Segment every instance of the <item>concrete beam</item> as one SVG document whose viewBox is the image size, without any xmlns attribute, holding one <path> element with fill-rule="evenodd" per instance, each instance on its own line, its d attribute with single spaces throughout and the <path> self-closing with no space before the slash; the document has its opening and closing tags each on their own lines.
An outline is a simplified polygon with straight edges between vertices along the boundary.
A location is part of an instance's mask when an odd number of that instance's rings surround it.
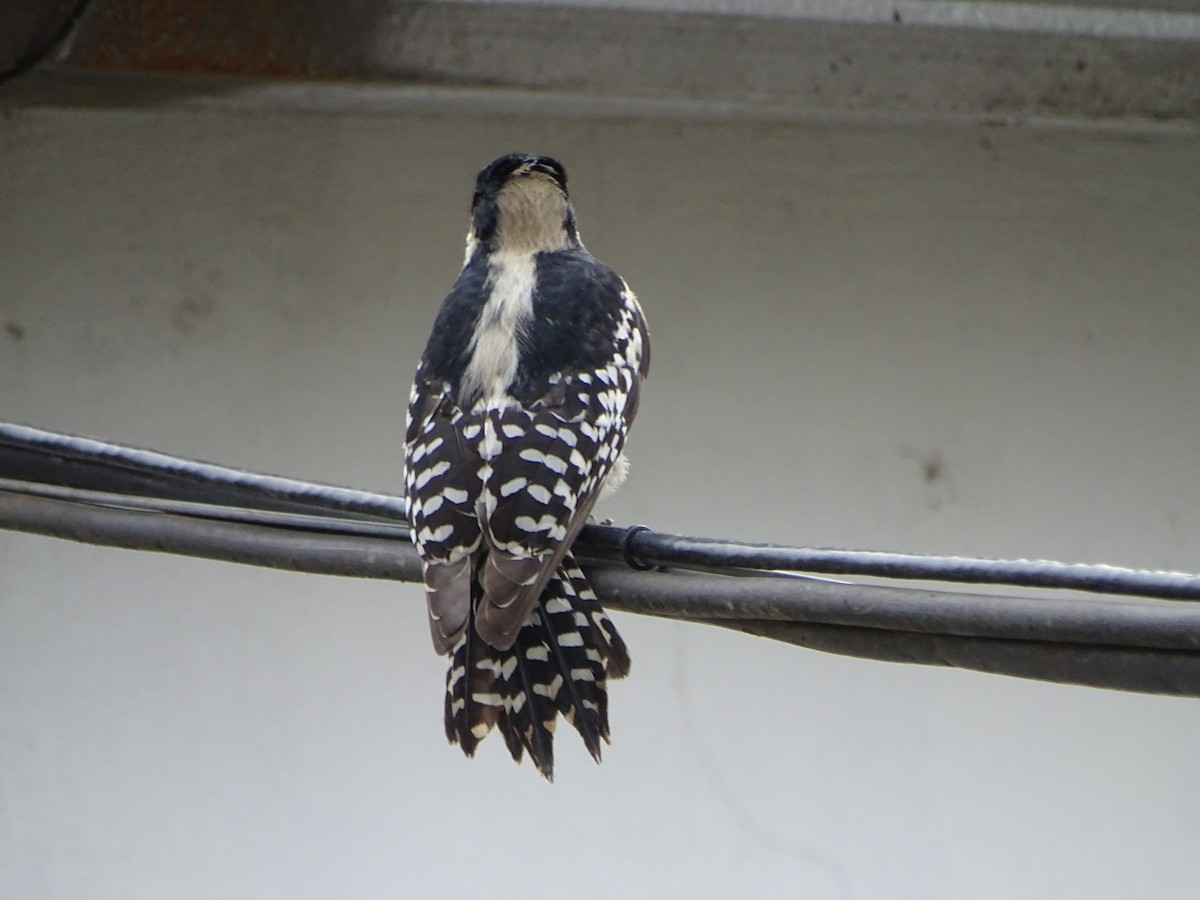
<svg viewBox="0 0 1200 900">
<path fill-rule="evenodd" d="M 542 4 L 361 0 L 334 5 L 318 0 L 208 0 L 92 0 L 78 15 L 66 39 L 29 70 L 0 86 L 0 104 L 62 104 L 211 103 L 383 110 L 428 106 L 631 115 L 778 118 L 828 117 L 1041 120 L 1195 127 L 1200 123 L 1200 9 L 1191 0 L 1162 0 L 1156 10 L 1115 5 L 1061 6 L 1048 3 L 802 0 L 792 3 L 636 3 L 617 9 L 601 4 Z M 13 17 L 39 0 L 17 0 L 0 17 Z"/>
</svg>

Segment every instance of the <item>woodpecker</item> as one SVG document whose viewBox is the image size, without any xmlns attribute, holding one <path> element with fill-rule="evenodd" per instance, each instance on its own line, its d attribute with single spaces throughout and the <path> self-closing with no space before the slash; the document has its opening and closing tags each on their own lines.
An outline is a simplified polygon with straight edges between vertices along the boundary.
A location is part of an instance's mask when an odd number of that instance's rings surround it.
<svg viewBox="0 0 1200 900">
<path fill-rule="evenodd" d="M 629 470 L 623 450 L 650 360 L 647 326 L 637 298 L 617 272 L 591 256 L 579 238 L 563 165 L 545 155 L 509 154 L 494 161 L 477 175 L 463 268 L 442 305 L 416 373 L 408 408 L 405 450 L 405 484 L 412 538 L 422 559 L 429 620 L 435 650 L 450 656 L 444 708 L 446 736 L 472 757 L 479 742 L 496 726 L 518 764 L 527 751 L 536 769 L 550 781 L 553 776 L 553 734 L 559 713 L 577 729 L 596 762 L 609 738 L 606 681 L 629 673 L 629 652 L 569 551 L 597 499 L 616 490 Z"/>
</svg>

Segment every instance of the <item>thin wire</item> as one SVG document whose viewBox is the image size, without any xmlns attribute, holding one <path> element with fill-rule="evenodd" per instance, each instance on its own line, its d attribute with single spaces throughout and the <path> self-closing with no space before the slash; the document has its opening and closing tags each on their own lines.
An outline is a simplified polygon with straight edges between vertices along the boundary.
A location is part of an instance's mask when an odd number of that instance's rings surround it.
<svg viewBox="0 0 1200 900">
<path fill-rule="evenodd" d="M 306 514 L 237 507 L 200 502 L 148 497 L 43 484 L 0 477 L 0 491 L 112 508 L 165 513 L 233 523 L 253 524 L 329 534 L 370 536 L 406 540 L 410 538 L 410 528 L 407 523 L 352 519 L 314 513 Z"/>
</svg>

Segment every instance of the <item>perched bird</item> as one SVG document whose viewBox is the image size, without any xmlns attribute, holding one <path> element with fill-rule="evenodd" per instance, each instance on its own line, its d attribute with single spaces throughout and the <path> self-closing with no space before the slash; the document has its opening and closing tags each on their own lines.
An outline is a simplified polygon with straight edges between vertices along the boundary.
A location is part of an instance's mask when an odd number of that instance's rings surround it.
<svg viewBox="0 0 1200 900">
<path fill-rule="evenodd" d="M 463 268 L 441 308 L 417 371 L 409 402 L 405 450 L 408 511 L 414 542 L 422 559 L 431 633 L 436 651 L 450 654 L 445 701 L 445 734 L 469 756 L 494 726 L 499 728 L 516 762 L 527 752 L 546 779 L 553 777 L 553 733 L 559 712 L 577 729 L 595 760 L 609 738 L 606 680 L 628 674 L 628 651 L 569 551 L 596 501 L 617 488 L 629 469 L 622 451 L 651 358 L 646 325 L 638 300 L 619 275 L 590 255 L 579 238 L 563 165 L 548 157 L 511 153 L 491 163 L 477 176 Z"/>
</svg>

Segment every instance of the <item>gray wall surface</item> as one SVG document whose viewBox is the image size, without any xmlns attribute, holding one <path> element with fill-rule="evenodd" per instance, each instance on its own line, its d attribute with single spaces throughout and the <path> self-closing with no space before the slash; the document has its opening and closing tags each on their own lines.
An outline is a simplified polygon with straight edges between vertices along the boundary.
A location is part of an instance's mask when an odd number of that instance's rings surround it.
<svg viewBox="0 0 1200 900">
<path fill-rule="evenodd" d="M 440 115 L 354 116 L 57 110 L 15 114 L 0 122 L 0 417 L 229 464 L 383 491 L 399 491 L 404 398 L 438 303 L 457 273 L 474 171 L 503 151 L 533 148 L 567 163 L 585 241 L 639 292 L 651 323 L 655 361 L 631 443 L 632 477 L 601 515 L 670 531 L 799 544 L 1083 561 L 1196 571 L 1199 528 L 1200 155 L 1194 134 L 1018 128 L 671 122 Z M 618 615 L 635 660 L 630 680 L 612 686 L 613 745 L 598 768 L 564 727 L 554 786 L 513 765 L 496 736 L 470 762 L 445 744 L 440 717 L 445 662 L 432 653 L 418 588 L 284 573 L 0 533 L 0 896 L 27 898 L 279 898 L 731 896 L 734 892 L 815 898 L 1114 898 L 1188 895 L 1199 877 L 1200 707 L 1196 703 L 833 657 L 709 628 Z"/>
</svg>

